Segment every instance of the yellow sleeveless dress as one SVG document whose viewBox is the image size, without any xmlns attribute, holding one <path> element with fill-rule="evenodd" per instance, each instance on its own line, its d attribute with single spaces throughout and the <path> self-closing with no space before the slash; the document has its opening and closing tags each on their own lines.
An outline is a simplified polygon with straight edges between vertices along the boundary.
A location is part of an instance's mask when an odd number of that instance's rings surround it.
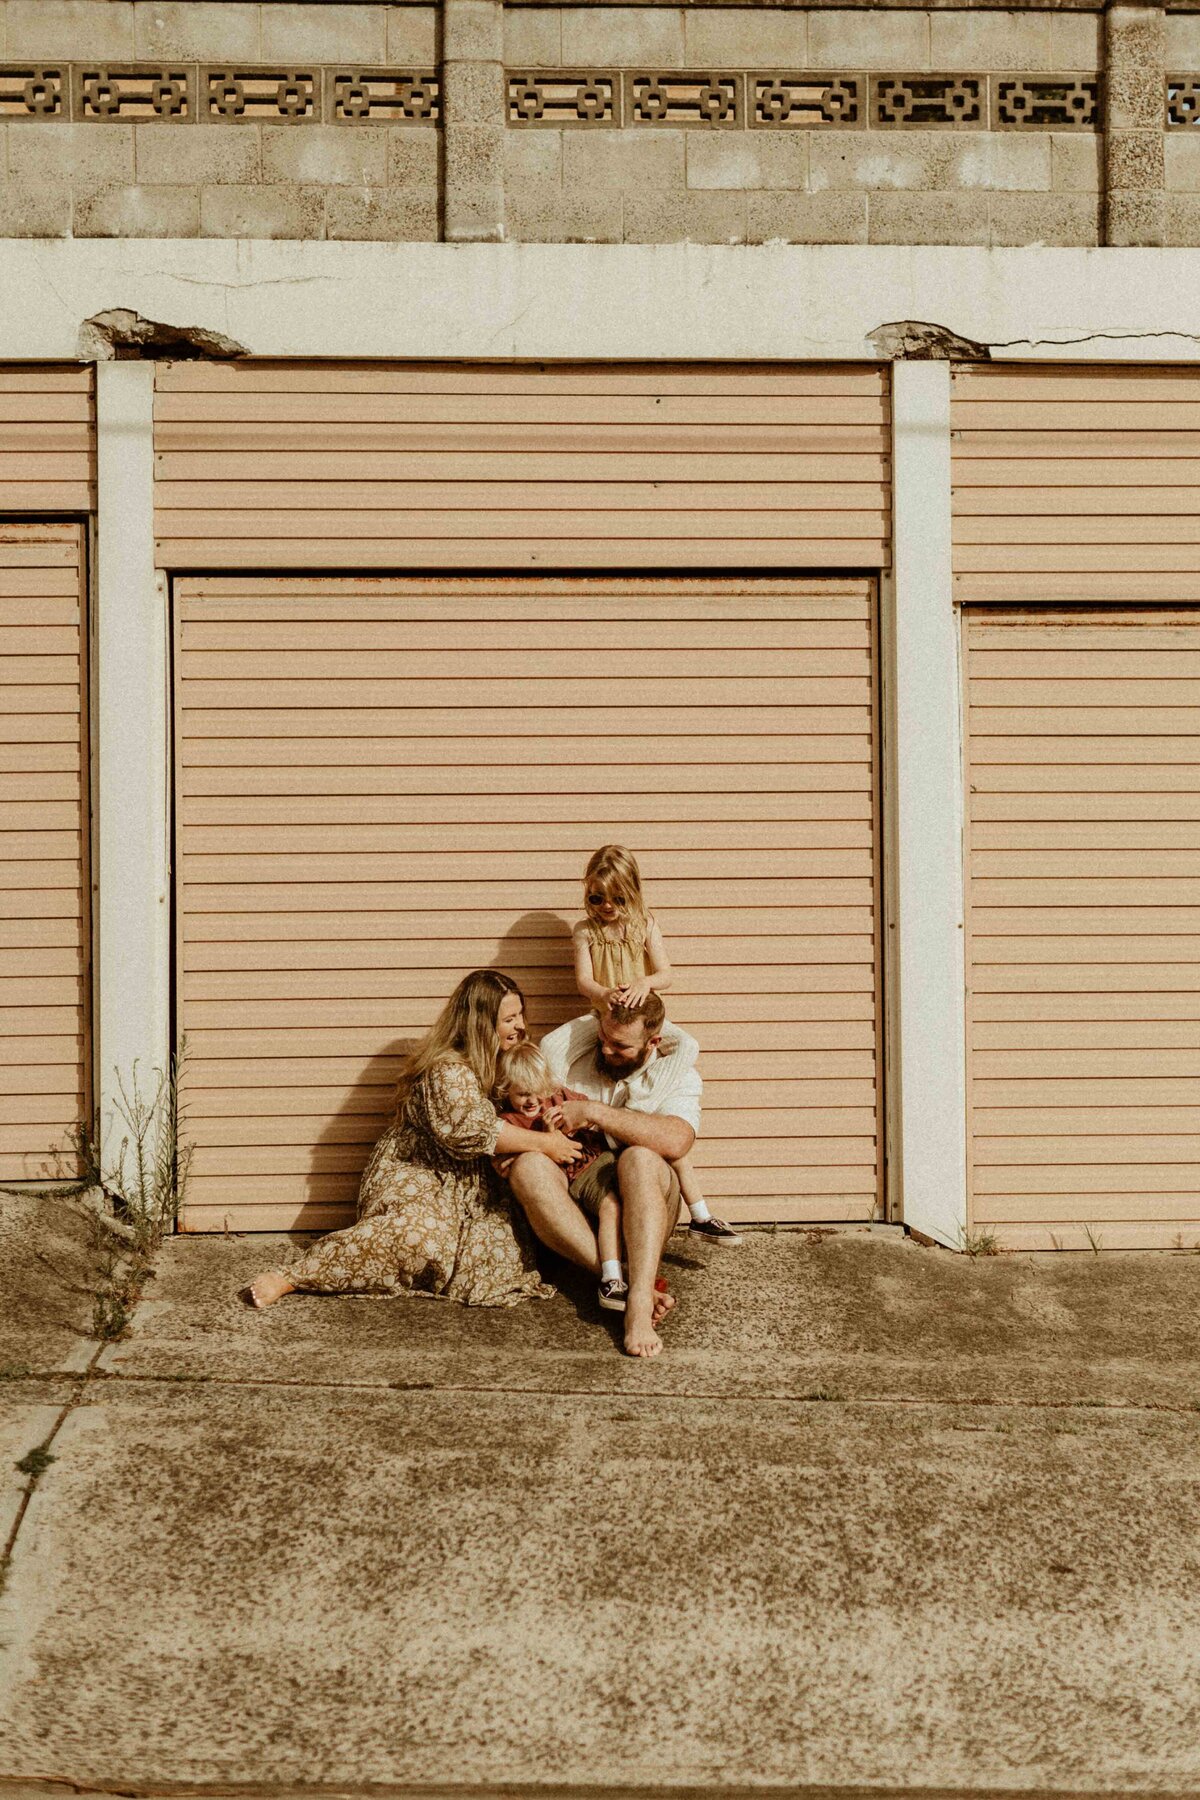
<svg viewBox="0 0 1200 1800">
<path fill-rule="evenodd" d="M 620 988 L 651 973 L 646 943 L 647 931 L 645 927 L 630 925 L 622 939 L 615 941 L 605 936 L 601 928 L 589 919 L 587 925 L 593 980 L 606 988 Z"/>
</svg>

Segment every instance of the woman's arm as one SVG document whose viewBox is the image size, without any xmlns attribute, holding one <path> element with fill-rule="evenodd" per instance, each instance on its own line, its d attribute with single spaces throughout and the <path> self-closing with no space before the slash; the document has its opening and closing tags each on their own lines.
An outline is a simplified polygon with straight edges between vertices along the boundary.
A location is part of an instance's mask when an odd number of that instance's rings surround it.
<svg viewBox="0 0 1200 1800">
<path fill-rule="evenodd" d="M 530 1151 L 544 1154 L 561 1167 L 567 1167 L 584 1156 L 583 1148 L 573 1139 L 556 1129 L 531 1131 L 501 1120 L 495 1144 L 495 1153 L 508 1159 Z"/>
<path fill-rule="evenodd" d="M 578 992 L 589 1004 L 603 1006 L 609 992 L 595 980 L 593 969 L 589 936 L 586 921 L 579 921 L 573 929 L 576 983 Z"/>
</svg>

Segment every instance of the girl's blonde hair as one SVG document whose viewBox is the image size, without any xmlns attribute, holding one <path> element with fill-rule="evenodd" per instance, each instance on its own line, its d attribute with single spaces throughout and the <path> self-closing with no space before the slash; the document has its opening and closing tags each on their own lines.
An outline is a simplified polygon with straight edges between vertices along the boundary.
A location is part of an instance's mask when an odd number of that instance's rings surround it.
<svg viewBox="0 0 1200 1800">
<path fill-rule="evenodd" d="M 648 919 L 637 862 L 631 853 L 620 845 L 608 844 L 596 851 L 588 862 L 584 879 L 584 903 L 587 916 L 594 923 L 600 923 L 590 901 L 590 891 L 595 887 L 611 898 L 624 898 L 626 905 L 626 915 L 621 928 L 625 932 L 632 923 L 643 935 L 648 925 Z"/>
<path fill-rule="evenodd" d="M 416 1082 L 437 1062 L 453 1056 L 471 1068 L 485 1094 L 493 1088 L 499 1046 L 497 1020 L 501 1004 L 508 995 L 516 994 L 524 1006 L 523 992 L 513 980 L 495 969 L 474 970 L 460 981 L 430 1030 L 414 1050 L 398 1082 L 396 1094 L 396 1114 L 404 1117 Z"/>
<path fill-rule="evenodd" d="M 494 1093 L 498 1099 L 504 1099 L 515 1090 L 541 1097 L 547 1096 L 555 1091 L 557 1085 L 542 1052 L 532 1043 L 522 1042 L 501 1053 L 497 1061 Z"/>
</svg>

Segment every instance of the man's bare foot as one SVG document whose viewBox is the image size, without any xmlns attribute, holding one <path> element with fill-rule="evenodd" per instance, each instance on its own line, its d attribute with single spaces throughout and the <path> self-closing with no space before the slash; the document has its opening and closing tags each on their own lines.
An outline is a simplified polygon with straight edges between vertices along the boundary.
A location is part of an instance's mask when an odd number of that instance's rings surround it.
<svg viewBox="0 0 1200 1800">
<path fill-rule="evenodd" d="M 676 1300 L 668 1291 L 656 1289 L 654 1296 L 652 1314 L 652 1323 L 656 1326 L 662 1323 L 677 1304 Z"/>
<path fill-rule="evenodd" d="M 261 1275 L 246 1289 L 246 1296 L 250 1304 L 257 1309 L 264 1309 L 272 1305 L 287 1294 L 294 1291 L 294 1285 L 285 1272 L 278 1270 L 272 1270 Z"/>
<path fill-rule="evenodd" d="M 646 1309 L 644 1305 L 631 1302 L 626 1307 L 625 1322 L 624 1347 L 627 1355 L 650 1359 L 662 1353 L 663 1345 L 654 1328 L 651 1309 Z"/>
</svg>

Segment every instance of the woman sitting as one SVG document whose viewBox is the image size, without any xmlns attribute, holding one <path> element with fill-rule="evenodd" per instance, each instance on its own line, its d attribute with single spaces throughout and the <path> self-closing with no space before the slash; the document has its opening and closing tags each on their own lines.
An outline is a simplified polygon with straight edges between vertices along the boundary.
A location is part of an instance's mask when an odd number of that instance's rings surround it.
<svg viewBox="0 0 1200 1800">
<path fill-rule="evenodd" d="M 494 970 L 476 970 L 461 980 L 433 1027 L 412 1055 L 398 1084 L 394 1120 L 375 1147 L 360 1183 L 357 1224 L 324 1237 L 287 1269 L 267 1272 L 252 1282 L 247 1296 L 256 1307 L 265 1308 L 293 1291 L 369 1294 L 419 1293 L 482 1306 L 506 1306 L 555 1293 L 539 1276 L 524 1221 L 489 1179 L 489 1157 L 535 1151 L 568 1170 L 582 1154 L 579 1144 L 559 1131 L 526 1130 L 498 1119 L 491 1101 L 498 1053 L 519 1043 L 525 1035 L 524 998 L 515 981 Z"/>
</svg>

